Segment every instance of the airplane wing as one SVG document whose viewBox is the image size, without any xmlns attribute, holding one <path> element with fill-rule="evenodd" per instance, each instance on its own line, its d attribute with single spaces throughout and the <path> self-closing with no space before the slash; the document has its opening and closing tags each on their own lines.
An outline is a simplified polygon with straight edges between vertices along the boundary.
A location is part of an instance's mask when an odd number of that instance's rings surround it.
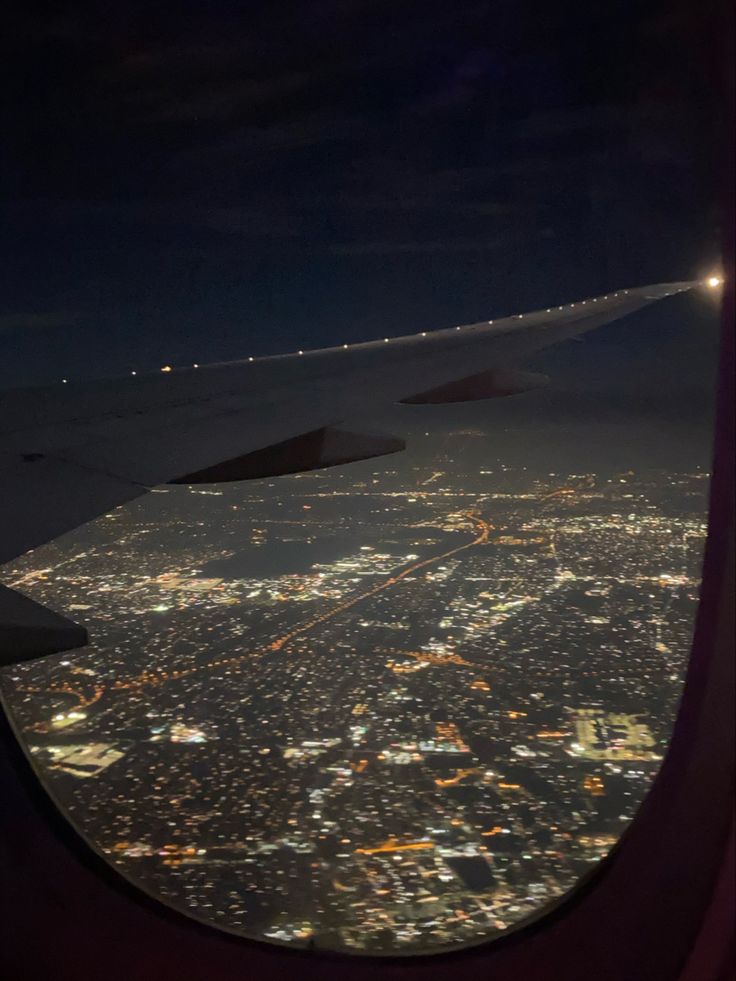
<svg viewBox="0 0 736 981">
<path fill-rule="evenodd" d="M 652 302 L 693 287 L 695 283 L 683 282 L 623 290 L 562 306 L 465 326 L 316 350 L 82 384 L 17 390 L 0 394 L 0 564 L 164 483 L 191 483 L 246 479 L 303 471 L 395 452 L 405 445 L 398 438 L 341 430 L 343 420 L 360 420 L 384 402 L 426 404 L 490 398 L 522 392 L 547 380 L 516 367 L 529 354 L 624 316 Z"/>
</svg>

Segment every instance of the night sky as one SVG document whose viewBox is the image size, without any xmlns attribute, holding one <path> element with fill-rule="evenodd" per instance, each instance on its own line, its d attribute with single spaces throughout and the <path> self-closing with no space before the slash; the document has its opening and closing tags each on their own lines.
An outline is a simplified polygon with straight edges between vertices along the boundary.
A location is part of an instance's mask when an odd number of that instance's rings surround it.
<svg viewBox="0 0 736 981">
<path fill-rule="evenodd" d="M 37 16 L 27 3 L 5 22 L 0 317 L 0 385 L 6 387 L 239 357 L 442 327 L 575 299 L 614 288 L 706 275 L 718 261 L 717 105 L 707 51 L 713 28 L 706 2 L 541 3 L 530 0 L 460 0 L 444 4 L 325 0 L 278 2 L 54 3 Z M 709 406 L 716 334 L 715 304 L 691 297 L 669 302 L 552 355 L 551 363 L 589 402 L 599 391 L 642 407 L 653 389 L 681 413 Z"/>
</svg>

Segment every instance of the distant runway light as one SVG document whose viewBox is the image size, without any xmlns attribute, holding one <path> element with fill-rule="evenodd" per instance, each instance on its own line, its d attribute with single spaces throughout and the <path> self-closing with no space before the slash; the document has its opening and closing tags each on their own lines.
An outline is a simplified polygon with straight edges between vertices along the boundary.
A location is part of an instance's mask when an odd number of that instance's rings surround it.
<svg viewBox="0 0 736 981">
<path fill-rule="evenodd" d="M 389 338 L 384 338 L 384 342 L 387 343 L 389 342 Z"/>
<path fill-rule="evenodd" d="M 346 342 L 344 345 L 343 343 L 343 348 L 346 349 L 347 349 L 349 345 Z"/>
<path fill-rule="evenodd" d="M 715 275 L 708 277 L 707 282 L 708 286 L 712 289 L 716 288 L 722 284 L 722 279 Z"/>
<path fill-rule="evenodd" d="M 300 355 L 303 355 L 303 350 L 299 350 L 297 353 Z"/>
<path fill-rule="evenodd" d="M 198 363 L 194 363 L 193 366 L 195 369 L 199 367 L 199 365 Z"/>
<path fill-rule="evenodd" d="M 248 359 L 249 362 L 253 362 L 254 361 L 254 357 L 250 356 Z"/>
<path fill-rule="evenodd" d="M 168 373 L 172 371 L 172 367 L 168 365 L 161 367 L 161 372 Z"/>
<path fill-rule="evenodd" d="M 62 378 L 62 383 L 66 384 L 67 383 L 67 379 L 65 377 L 63 380 Z"/>
<path fill-rule="evenodd" d="M 131 373 L 132 376 L 134 376 L 138 373 L 134 370 L 132 370 Z"/>
</svg>

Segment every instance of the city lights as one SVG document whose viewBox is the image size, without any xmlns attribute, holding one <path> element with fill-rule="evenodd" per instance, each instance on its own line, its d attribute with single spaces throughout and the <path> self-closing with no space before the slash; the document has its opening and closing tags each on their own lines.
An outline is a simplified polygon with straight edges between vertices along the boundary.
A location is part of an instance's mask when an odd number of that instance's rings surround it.
<svg viewBox="0 0 736 981">
<path fill-rule="evenodd" d="M 251 937 L 354 951 L 425 952 L 489 938 L 541 910 L 568 890 L 608 852 L 643 798 L 661 762 L 679 696 L 698 593 L 700 557 L 706 529 L 703 473 L 548 474 L 542 478 L 508 465 L 469 467 L 446 455 L 402 471 L 332 471 L 258 484 L 158 493 L 20 559 L 8 570 L 38 602 L 78 612 L 95 639 L 95 647 L 5 669 L 4 686 L 37 768 L 79 827 L 123 874 L 197 917 Z"/>
</svg>

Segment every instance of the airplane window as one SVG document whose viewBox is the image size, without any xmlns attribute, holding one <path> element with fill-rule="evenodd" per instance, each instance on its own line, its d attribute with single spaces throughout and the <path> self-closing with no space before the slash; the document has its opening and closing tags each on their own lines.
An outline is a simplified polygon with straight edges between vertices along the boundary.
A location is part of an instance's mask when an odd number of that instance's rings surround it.
<svg viewBox="0 0 736 981">
<path fill-rule="evenodd" d="M 628 416 L 603 421 L 563 421 L 571 397 L 566 393 L 501 405 L 437 409 L 430 432 L 411 428 L 427 409 L 402 407 L 411 448 L 408 455 L 253 483 L 164 488 L 18 560 L 6 569 L 6 583 L 85 622 L 94 640 L 90 647 L 4 670 L 3 689 L 37 771 L 77 828 L 124 875 L 173 906 L 224 929 L 275 942 L 362 952 L 425 952 L 494 937 L 550 906 L 611 849 L 636 812 L 666 752 L 691 639 L 706 525 L 708 425 Z"/>
<path fill-rule="evenodd" d="M 390 434 L 387 455 L 320 470 L 242 482 L 166 485 L 16 559 L 1 569 L 2 583 L 85 625 L 90 646 L 2 668 L 3 701 L 38 776 L 74 827 L 121 875 L 178 911 L 232 933 L 277 944 L 361 954 L 430 954 L 500 937 L 557 905 L 613 849 L 637 813 L 667 751 L 690 649 L 705 541 L 720 288 L 715 163 L 720 109 L 713 103 L 707 16 L 683 2 L 571 5 L 460 0 L 452 4 L 237 4 L 213 0 L 205 5 L 126 5 L 110 16 L 20 13 L 10 68 L 20 81 L 5 128 L 19 156 L 4 184 L 0 225 L 13 242 L 1 267 L 0 388 L 56 384 L 71 400 L 76 381 L 120 376 L 136 388 L 128 400 L 37 424 L 40 444 L 16 445 L 47 409 L 43 394 L 11 432 L 12 467 L 70 459 L 102 479 L 138 486 L 163 428 L 172 457 L 188 437 L 213 446 L 238 413 L 240 392 L 197 390 L 209 363 L 239 359 L 259 379 L 264 355 L 292 351 L 291 376 L 269 389 L 258 425 L 282 424 L 290 440 L 329 425 Z M 468 404 L 417 404 L 451 399 L 467 377 L 442 379 L 365 418 L 332 420 L 334 376 L 306 398 L 314 349 L 330 347 L 350 366 L 357 341 L 374 341 L 376 403 L 418 363 L 431 372 L 432 330 L 446 328 L 448 367 L 467 337 L 543 335 L 551 317 L 585 318 L 631 287 L 692 280 L 701 285 L 524 360 L 477 366 L 478 390 Z M 229 455 L 181 473 L 228 475 Z M 181 394 L 153 409 L 159 381 Z M 415 333 L 403 362 L 394 339 Z M 10 459 L 0 418 L 0 469 Z M 495 399 L 481 389 L 497 369 Z"/>
</svg>

